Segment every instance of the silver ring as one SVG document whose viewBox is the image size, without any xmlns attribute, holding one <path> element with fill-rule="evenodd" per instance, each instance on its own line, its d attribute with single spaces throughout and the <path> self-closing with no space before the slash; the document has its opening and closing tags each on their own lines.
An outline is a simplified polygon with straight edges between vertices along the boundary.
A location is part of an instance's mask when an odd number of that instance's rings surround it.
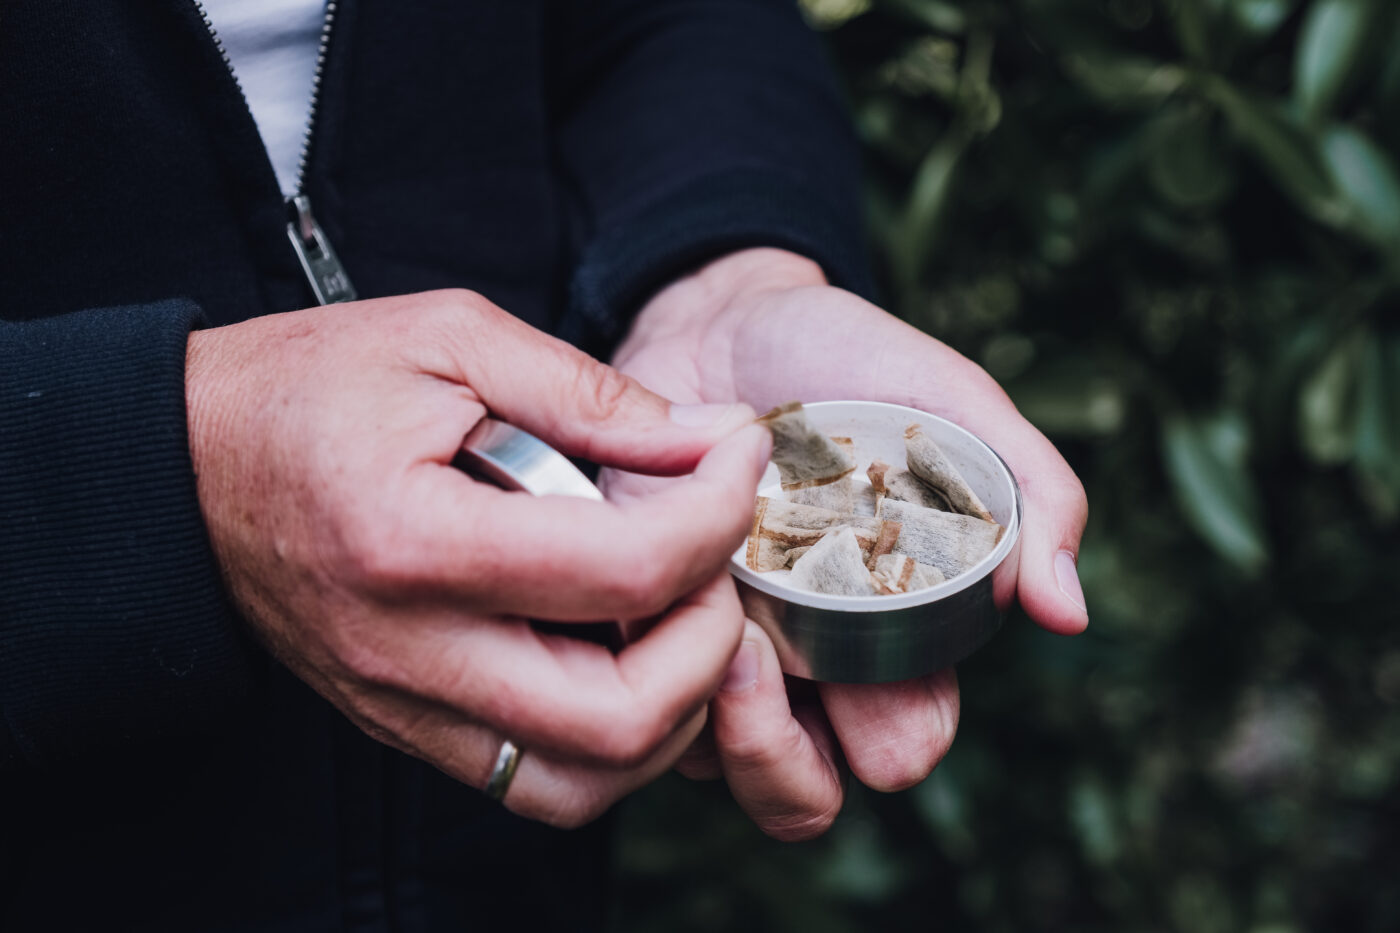
<svg viewBox="0 0 1400 933">
<path fill-rule="evenodd" d="M 464 439 L 459 463 L 472 472 L 509 490 L 523 491 L 537 496 L 566 495 L 602 501 L 602 493 L 570 461 L 543 441 L 512 425 L 488 417 L 483 419 Z"/>
<path fill-rule="evenodd" d="M 484 788 L 484 793 L 491 799 L 498 802 L 504 799 L 517 769 L 521 754 L 520 750 L 509 740 L 504 740 L 500 748 L 495 764 Z"/>
</svg>

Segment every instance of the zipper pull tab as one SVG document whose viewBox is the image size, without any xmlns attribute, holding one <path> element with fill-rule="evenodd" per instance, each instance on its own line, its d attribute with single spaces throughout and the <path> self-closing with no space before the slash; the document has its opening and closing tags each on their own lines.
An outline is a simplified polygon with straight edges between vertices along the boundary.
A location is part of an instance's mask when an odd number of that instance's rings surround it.
<svg viewBox="0 0 1400 933">
<path fill-rule="evenodd" d="M 324 305 L 357 300 L 357 293 L 343 266 L 333 250 L 327 238 L 312 214 L 309 199 L 304 195 L 296 195 L 287 203 L 293 216 L 287 226 L 288 235 L 318 303 Z"/>
</svg>

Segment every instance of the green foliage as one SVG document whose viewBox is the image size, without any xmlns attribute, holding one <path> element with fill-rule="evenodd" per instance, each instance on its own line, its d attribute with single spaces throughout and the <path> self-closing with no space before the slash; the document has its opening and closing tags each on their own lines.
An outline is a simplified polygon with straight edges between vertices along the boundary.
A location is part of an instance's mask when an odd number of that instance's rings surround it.
<svg viewBox="0 0 1400 933">
<path fill-rule="evenodd" d="M 931 780 L 887 798 L 857 790 L 829 837 L 797 847 L 765 841 L 735 813 L 722 788 L 668 779 L 629 805 L 620 849 L 619 930 L 1269 931 L 1400 930 L 1400 590 L 1400 122 L 1400 5 L 1377 0 L 806 0 L 846 77 L 871 176 L 871 210 L 891 309 L 982 363 L 1069 458 L 1085 482 L 1093 513 L 1080 560 L 1093 623 L 1084 637 L 1053 638 L 1019 617 L 960 670 L 965 702 L 958 742 Z"/>
</svg>

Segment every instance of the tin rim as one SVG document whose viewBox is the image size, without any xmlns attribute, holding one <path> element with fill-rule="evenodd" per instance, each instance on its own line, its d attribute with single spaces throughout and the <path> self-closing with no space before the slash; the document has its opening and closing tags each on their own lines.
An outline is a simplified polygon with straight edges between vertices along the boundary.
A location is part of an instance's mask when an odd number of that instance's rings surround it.
<svg viewBox="0 0 1400 933">
<path fill-rule="evenodd" d="M 860 405 L 907 413 L 921 419 L 937 421 L 972 441 L 998 465 L 1001 475 L 1009 484 L 1012 491 L 1012 510 L 1001 537 L 994 549 L 972 567 L 955 577 L 925 589 L 905 594 L 873 596 L 855 596 L 820 594 L 783 585 L 764 574 L 752 570 L 743 562 L 743 547 L 731 558 L 729 571 L 736 579 L 761 592 L 783 601 L 821 610 L 850 613 L 865 613 L 893 611 L 933 604 L 961 592 L 990 576 L 1014 549 L 1020 534 L 1023 503 L 1021 490 L 1014 474 L 999 453 L 981 438 L 954 422 L 923 410 L 891 403 L 854 400 L 809 403 L 803 407 L 814 411 L 829 406 Z"/>
</svg>

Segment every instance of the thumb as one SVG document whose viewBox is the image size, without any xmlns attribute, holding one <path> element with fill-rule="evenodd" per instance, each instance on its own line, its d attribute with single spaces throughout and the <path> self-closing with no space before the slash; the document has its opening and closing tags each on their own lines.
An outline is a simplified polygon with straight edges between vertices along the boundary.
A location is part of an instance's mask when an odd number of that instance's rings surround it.
<svg viewBox="0 0 1400 933">
<path fill-rule="evenodd" d="M 470 296 L 477 306 L 467 338 L 457 343 L 464 382 L 477 392 L 488 409 L 496 416 L 538 436 L 566 454 L 602 464 L 640 472 L 670 475 L 688 473 L 716 442 L 754 420 L 754 412 L 746 404 L 675 405 L 619 371 L 517 319 L 478 296 Z"/>
<path fill-rule="evenodd" d="M 1022 489 L 1025 506 L 1017 589 L 1020 602 L 1030 616 L 1045 629 L 1061 634 L 1078 634 L 1088 625 L 1088 614 L 1077 571 L 1077 556 L 1087 517 L 1087 503 L 1082 486 L 1068 466 L 1048 442 L 1042 439 L 1039 444 L 1033 445 L 1016 470 Z"/>
</svg>

